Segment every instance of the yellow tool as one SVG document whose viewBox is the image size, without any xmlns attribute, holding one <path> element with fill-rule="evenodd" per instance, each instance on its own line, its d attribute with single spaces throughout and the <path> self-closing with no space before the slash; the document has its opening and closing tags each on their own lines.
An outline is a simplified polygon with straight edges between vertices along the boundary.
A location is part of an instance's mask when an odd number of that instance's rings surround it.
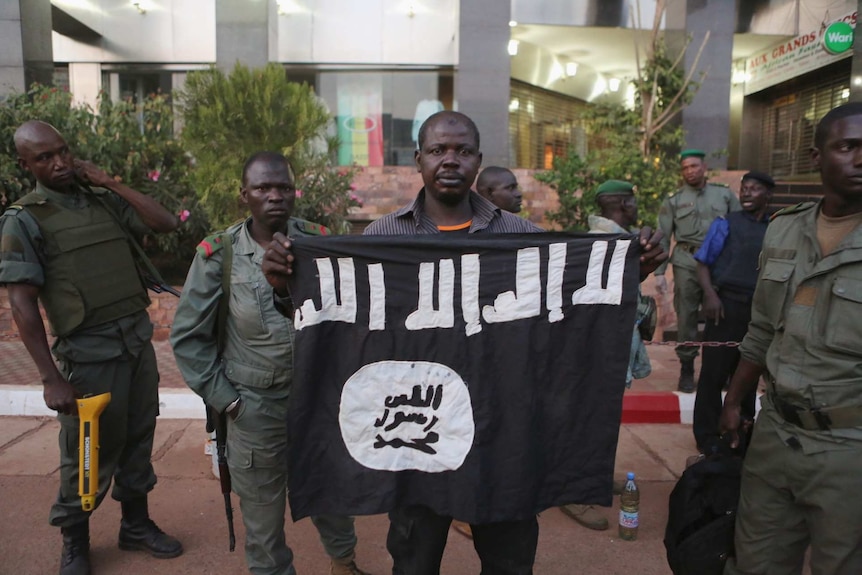
<svg viewBox="0 0 862 575">
<path fill-rule="evenodd" d="M 77 400 L 80 429 L 79 436 L 79 494 L 83 511 L 93 511 L 98 491 L 99 445 L 99 418 L 111 399 L 110 392 L 98 395 L 81 398 Z"/>
</svg>

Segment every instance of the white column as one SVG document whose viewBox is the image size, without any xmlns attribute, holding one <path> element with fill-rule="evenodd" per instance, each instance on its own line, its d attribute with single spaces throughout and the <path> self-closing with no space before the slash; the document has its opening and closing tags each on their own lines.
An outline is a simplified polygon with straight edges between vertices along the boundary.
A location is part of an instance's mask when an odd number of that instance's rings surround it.
<svg viewBox="0 0 862 575">
<path fill-rule="evenodd" d="M 74 105 L 78 105 L 87 104 L 97 111 L 99 98 L 99 93 L 102 87 L 101 76 L 101 65 L 98 63 L 69 63 L 69 83 Z"/>
</svg>

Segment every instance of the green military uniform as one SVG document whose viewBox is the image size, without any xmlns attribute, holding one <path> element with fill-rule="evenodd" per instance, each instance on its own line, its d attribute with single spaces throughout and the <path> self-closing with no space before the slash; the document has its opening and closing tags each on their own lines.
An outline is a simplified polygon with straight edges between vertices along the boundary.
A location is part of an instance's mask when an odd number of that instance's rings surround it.
<svg viewBox="0 0 862 575">
<path fill-rule="evenodd" d="M 294 329 L 291 320 L 275 310 L 272 289 L 260 271 L 264 250 L 250 235 L 250 219 L 202 241 L 189 271 L 173 324 L 171 339 L 178 366 L 188 385 L 212 407 L 222 413 L 238 396 L 242 399 L 235 419 L 228 417 L 227 457 L 234 490 L 239 497 L 246 534 L 245 552 L 249 570 L 256 575 L 285 575 L 294 573 L 292 553 L 284 539 L 287 477 L 286 462 L 288 401 L 292 379 Z M 336 559 L 352 556 L 356 543 L 352 517 L 339 516 L 313 517 L 327 554 Z M 218 308 L 222 297 L 223 241 L 232 241 L 229 305 L 221 353 L 217 341 Z M 326 234 L 326 228 L 291 217 L 287 231 L 289 236 Z"/>
<path fill-rule="evenodd" d="M 651 375 L 651 363 L 642 338 L 640 334 L 639 325 L 643 322 L 649 320 L 650 306 L 638 288 L 638 304 L 633 332 L 630 357 L 627 369 L 626 380 L 626 387 L 630 389 L 633 378 L 641 379 Z M 588 219 L 589 233 L 620 233 L 625 234 L 633 232 L 625 229 L 614 221 L 599 215 L 590 215 Z"/>
<path fill-rule="evenodd" d="M 822 256 L 817 238 L 817 217 L 821 205 L 809 203 L 785 210 L 769 224 L 760 258 L 760 272 L 752 306 L 752 319 L 740 349 L 742 357 L 768 369 L 768 387 L 745 460 L 735 542 L 737 560 L 728 564 L 725 574 L 800 574 L 803 558 L 810 541 L 812 574 L 851 575 L 862 573 L 862 499 L 858 493 L 862 480 L 862 225 L 857 225 L 830 255 Z"/>
<path fill-rule="evenodd" d="M 690 341 L 696 339 L 698 311 L 703 294 L 696 276 L 696 263 L 693 256 L 703 241 L 713 220 L 717 217 L 741 209 L 740 201 L 727 186 L 707 183 L 701 190 L 686 185 L 663 201 L 659 216 L 659 226 L 663 234 L 662 247 L 670 252 L 670 237 L 675 236 L 676 244 L 669 260 L 673 266 L 674 280 L 674 307 L 677 317 L 677 341 Z M 681 361 L 692 361 L 697 355 L 697 347 L 678 346 L 675 351 Z M 655 271 L 656 276 L 663 276 L 668 262 L 664 262 Z"/>
<path fill-rule="evenodd" d="M 52 349 L 62 373 L 80 396 L 111 392 L 111 401 L 100 417 L 99 484 L 96 506 L 102 501 L 113 480 L 112 498 L 123 502 L 144 498 L 157 482 L 150 459 L 158 409 L 158 373 L 151 338 L 153 329 L 146 310 L 149 300 L 135 268 L 132 253 L 121 225 L 137 237 L 150 231 L 126 202 L 107 190 L 92 190 L 102 201 L 82 193 L 59 193 L 38 184 L 35 191 L 21 199 L 0 217 L 0 284 L 28 284 L 40 287 L 40 297 L 56 340 Z M 79 418 L 74 415 L 59 415 L 60 490 L 50 513 L 50 524 L 66 528 L 83 522 L 90 514 L 82 510 L 78 489 L 78 460 Z"/>
</svg>

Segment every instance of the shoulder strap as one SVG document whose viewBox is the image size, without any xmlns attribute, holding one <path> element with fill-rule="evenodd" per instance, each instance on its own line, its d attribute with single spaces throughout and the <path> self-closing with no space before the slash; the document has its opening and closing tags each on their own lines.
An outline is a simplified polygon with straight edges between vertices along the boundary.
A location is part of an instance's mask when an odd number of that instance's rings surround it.
<svg viewBox="0 0 862 575">
<path fill-rule="evenodd" d="M 331 235 L 331 231 L 323 225 L 298 218 L 291 217 L 288 224 L 288 236 L 293 235 L 292 231 L 301 234 L 299 235 L 316 236 L 320 236 Z"/>
<path fill-rule="evenodd" d="M 226 232 L 217 235 L 220 240 L 219 242 L 223 251 L 222 266 L 222 276 L 221 281 L 223 293 L 220 299 L 217 314 L 217 330 L 216 337 L 219 352 L 223 351 L 226 338 L 226 327 L 229 310 L 231 277 L 232 269 L 232 257 L 233 251 L 231 235 Z"/>
<path fill-rule="evenodd" d="M 816 205 L 816 202 L 800 202 L 800 203 L 790 206 L 781 209 L 776 212 L 770 217 L 770 221 L 771 221 L 780 216 L 788 215 L 796 213 L 807 210 Z"/>
<path fill-rule="evenodd" d="M 42 194 L 35 190 L 33 190 L 12 203 L 11 208 L 22 208 L 31 205 L 42 203 L 46 201 L 46 198 Z"/>
</svg>

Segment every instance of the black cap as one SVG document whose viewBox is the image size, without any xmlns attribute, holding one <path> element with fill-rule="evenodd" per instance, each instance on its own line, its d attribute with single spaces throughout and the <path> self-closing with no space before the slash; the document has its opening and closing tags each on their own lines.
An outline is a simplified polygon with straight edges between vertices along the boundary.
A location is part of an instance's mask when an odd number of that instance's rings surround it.
<svg viewBox="0 0 862 575">
<path fill-rule="evenodd" d="M 757 171 L 750 171 L 742 176 L 742 181 L 749 179 L 753 179 L 757 180 L 762 183 L 769 188 L 775 187 L 775 183 L 772 177 L 767 174 L 763 172 Z"/>
</svg>

